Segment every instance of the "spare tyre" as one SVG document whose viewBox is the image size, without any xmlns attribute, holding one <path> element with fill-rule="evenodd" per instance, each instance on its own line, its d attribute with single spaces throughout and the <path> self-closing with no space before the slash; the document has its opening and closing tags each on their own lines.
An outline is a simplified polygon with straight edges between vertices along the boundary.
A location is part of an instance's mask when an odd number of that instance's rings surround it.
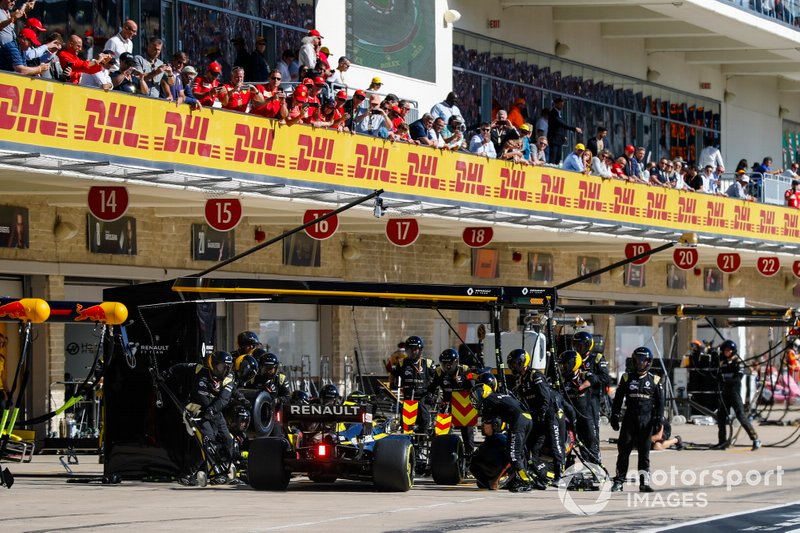
<svg viewBox="0 0 800 533">
<path fill-rule="evenodd" d="M 252 405 L 251 422 L 252 431 L 258 436 L 264 436 L 271 435 L 275 426 L 275 402 L 272 397 L 268 392 L 255 389 L 244 389 L 240 391 Z"/>
</svg>

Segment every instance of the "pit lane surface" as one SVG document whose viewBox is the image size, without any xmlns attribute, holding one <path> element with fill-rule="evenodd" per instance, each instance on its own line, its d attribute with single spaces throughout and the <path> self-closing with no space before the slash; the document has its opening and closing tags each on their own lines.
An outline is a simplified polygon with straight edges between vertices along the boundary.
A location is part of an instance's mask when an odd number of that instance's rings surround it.
<svg viewBox="0 0 800 533">
<path fill-rule="evenodd" d="M 559 493 L 555 488 L 525 494 L 480 490 L 471 484 L 455 487 L 438 487 L 423 478 L 409 493 L 376 493 L 369 484 L 341 481 L 331 485 L 318 485 L 303 479 L 293 480 L 286 493 L 255 492 L 246 486 L 191 488 L 171 483 L 148 483 L 129 481 L 113 486 L 97 484 L 67 484 L 56 456 L 35 456 L 33 464 L 3 464 L 18 476 L 12 490 L 0 489 L 0 526 L 3 532 L 88 531 L 263 531 L 390 532 L 479 531 L 584 530 L 627 531 L 658 530 L 679 525 L 681 531 L 740 529 L 744 521 L 763 530 L 763 525 L 792 529 L 777 525 L 797 519 L 798 507 L 789 507 L 724 518 L 719 522 L 690 523 L 694 521 L 762 509 L 800 501 L 800 443 L 788 448 L 765 448 L 753 453 L 745 446 L 726 451 L 664 451 L 651 455 L 652 469 L 663 469 L 668 478 L 674 465 L 673 481 L 655 484 L 655 494 L 640 495 L 633 484 L 626 485 L 624 493 L 586 492 Z M 716 436 L 716 427 L 680 426 L 675 429 L 686 441 L 709 442 Z M 764 443 L 775 442 L 787 436 L 795 427 L 757 427 Z M 81 464 L 74 468 L 79 473 L 102 474 L 94 456 L 80 456 Z M 612 470 L 616 456 L 615 447 L 605 444 L 602 450 L 606 465 Z M 591 517 L 570 513 L 567 508 L 593 510 L 592 505 L 603 507 Z M 602 435 L 605 441 L 612 433 L 604 426 Z M 716 485 L 711 476 L 715 470 L 721 476 Z M 704 470 L 708 475 L 702 485 L 698 477 Z M 752 480 L 760 482 L 748 485 L 746 478 L 749 471 Z M 765 481 L 765 473 L 774 471 L 769 483 Z M 740 483 L 735 483 L 738 471 L 744 477 Z M 25 473 L 51 476 L 22 477 Z"/>
</svg>

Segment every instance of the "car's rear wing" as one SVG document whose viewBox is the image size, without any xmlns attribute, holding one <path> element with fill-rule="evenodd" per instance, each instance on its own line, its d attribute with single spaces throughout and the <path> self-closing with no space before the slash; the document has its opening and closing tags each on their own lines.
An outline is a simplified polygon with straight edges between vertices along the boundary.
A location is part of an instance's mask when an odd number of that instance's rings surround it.
<svg viewBox="0 0 800 533">
<path fill-rule="evenodd" d="M 368 411 L 367 406 L 359 405 L 326 405 L 304 404 L 289 404 L 282 407 L 281 419 L 282 423 L 297 422 L 343 422 L 366 423 L 372 422 L 372 414 Z"/>
</svg>

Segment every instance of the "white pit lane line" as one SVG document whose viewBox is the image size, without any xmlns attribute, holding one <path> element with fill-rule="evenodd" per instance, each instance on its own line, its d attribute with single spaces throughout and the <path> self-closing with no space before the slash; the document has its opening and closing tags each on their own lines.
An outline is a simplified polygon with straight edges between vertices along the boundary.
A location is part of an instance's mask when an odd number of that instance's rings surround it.
<svg viewBox="0 0 800 533">
<path fill-rule="evenodd" d="M 800 501 L 793 502 L 760 508 L 707 517 L 674 525 L 654 529 L 642 530 L 642 533 L 656 533 L 701 524 L 707 523 L 733 517 L 766 511 L 787 507 L 800 504 Z"/>
</svg>

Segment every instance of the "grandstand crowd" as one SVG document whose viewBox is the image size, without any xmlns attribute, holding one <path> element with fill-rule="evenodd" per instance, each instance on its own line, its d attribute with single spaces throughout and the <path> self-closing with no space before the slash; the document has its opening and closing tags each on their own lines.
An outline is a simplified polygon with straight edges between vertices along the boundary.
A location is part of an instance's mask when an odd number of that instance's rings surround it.
<svg viewBox="0 0 800 533">
<path fill-rule="evenodd" d="M 775 168 L 770 156 L 749 167 L 747 160 L 740 160 L 730 178 L 723 178 L 727 171 L 715 139 L 709 138 L 695 161 L 676 157 L 658 157 L 641 146 L 625 145 L 623 153 L 613 154 L 609 149 L 607 126 L 599 125 L 589 139 L 579 127 L 567 123 L 562 116 L 565 100 L 557 96 L 533 123 L 529 122 L 525 99 L 514 98 L 506 110 L 495 101 L 491 121 L 467 124 L 459 107 L 459 95 L 453 91 L 415 121 L 406 120 L 416 103 L 384 92 L 381 77 L 374 77 L 366 89 L 355 89 L 348 84 L 349 59 L 342 55 L 335 64 L 320 32 L 312 28 L 302 39 L 297 52 L 287 48 L 273 69 L 267 62 L 265 38 L 256 37 L 252 52 L 240 36 L 231 40 L 236 52 L 232 68 L 214 57 L 193 65 L 185 51 L 174 52 L 166 63 L 162 58 L 163 41 L 157 38 L 149 40 L 141 55 L 133 55 L 133 39 L 138 33 L 138 24 L 129 18 L 98 52 L 90 35 L 71 35 L 66 39 L 54 32 L 39 40 L 46 30 L 38 19 L 26 16 L 36 3 L 32 0 L 15 9 L 13 0 L 0 0 L 0 70 L 111 91 L 117 90 L 187 105 L 194 109 L 214 107 L 276 119 L 287 125 L 303 124 L 374 136 L 389 140 L 470 153 L 522 165 L 553 166 L 574 172 L 661 187 L 753 200 L 760 198 L 764 177 L 778 174 L 791 178 L 791 188 L 785 192 L 786 205 L 800 209 L 800 178 L 796 162 L 789 169 Z M 580 141 L 568 146 L 571 136 Z"/>
</svg>

